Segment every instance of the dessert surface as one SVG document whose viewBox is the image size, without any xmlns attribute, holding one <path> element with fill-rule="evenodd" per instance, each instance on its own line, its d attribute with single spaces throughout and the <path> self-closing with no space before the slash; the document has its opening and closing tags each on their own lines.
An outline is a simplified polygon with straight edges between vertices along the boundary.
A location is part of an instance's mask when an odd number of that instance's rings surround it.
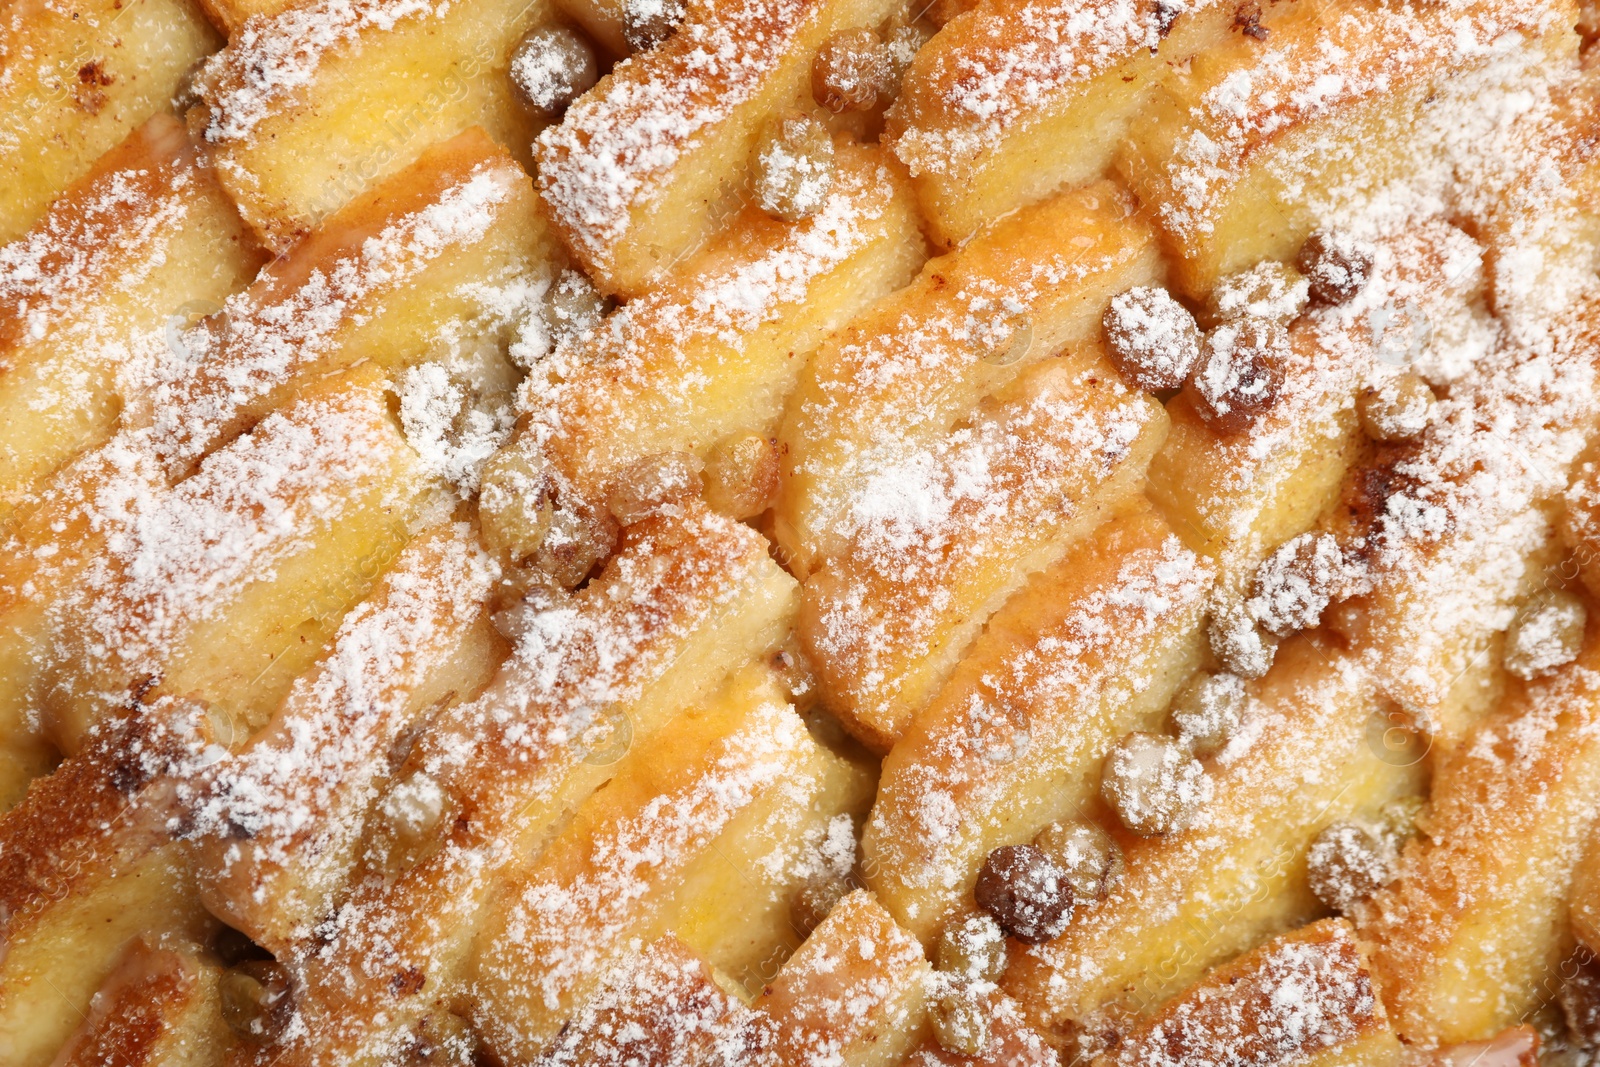
<svg viewBox="0 0 1600 1067">
<path fill-rule="evenodd" d="M 1600 16 L 1591 0 L 849 0 L 0 0 L 0 1066 L 12 1067 L 1584 1067 L 1600 1063 Z"/>
</svg>

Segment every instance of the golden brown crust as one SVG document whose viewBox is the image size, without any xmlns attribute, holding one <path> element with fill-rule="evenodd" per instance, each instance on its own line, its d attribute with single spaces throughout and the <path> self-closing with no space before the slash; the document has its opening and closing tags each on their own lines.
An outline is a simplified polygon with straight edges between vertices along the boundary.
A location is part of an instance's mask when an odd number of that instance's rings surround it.
<svg viewBox="0 0 1600 1067">
<path fill-rule="evenodd" d="M 617 295 L 639 296 L 719 229 L 718 212 L 728 190 L 740 188 L 749 173 L 749 157 L 764 124 L 783 109 L 801 105 L 815 52 L 834 30 L 880 23 L 892 10 L 886 0 L 739 0 L 715 7 L 695 5 L 684 25 L 661 45 L 622 61 L 568 112 L 562 123 L 541 135 L 537 152 L 539 186 L 559 233 L 602 288 Z"/>
<path fill-rule="evenodd" d="M 132 714 L 104 724 L 82 751 L 64 761 L 54 772 L 35 781 L 20 804 L 0 818 L 0 910 L 7 938 L 13 938 L 42 912 L 98 880 L 118 873 L 169 839 L 166 822 L 176 808 L 160 797 L 161 781 L 182 760 L 193 758 L 202 739 L 194 734 L 196 709 L 168 705 L 158 714 Z"/>
<path fill-rule="evenodd" d="M 1171 693 L 1196 664 L 1204 599 L 1213 577 L 1211 568 L 1187 551 L 1158 516 L 1146 507 L 1107 523 L 1007 604 L 931 704 L 915 718 L 885 761 L 877 803 L 863 839 L 869 884 L 899 922 L 926 941 L 961 904 L 987 853 L 998 845 L 1025 841 L 1054 818 L 1069 817 L 1097 794 L 1100 761 L 1124 732 L 1154 724 Z"/>
<path fill-rule="evenodd" d="M 1405 852 L 1400 879 L 1377 895 L 1360 918 L 1360 935 L 1372 945 L 1373 972 L 1401 1036 L 1414 1043 L 1452 1043 L 1485 1037 L 1514 1022 L 1538 1001 L 1540 976 L 1554 973 L 1571 940 L 1562 922 L 1576 864 L 1592 834 L 1600 785 L 1600 728 L 1596 728 L 1597 646 L 1592 632 L 1580 661 L 1510 697 L 1505 707 L 1483 721 L 1438 771 L 1425 840 L 1414 842 Z"/>
<path fill-rule="evenodd" d="M 1028 367 L 972 424 L 904 464 L 879 471 L 856 512 L 867 516 L 851 543 L 807 579 L 798 630 L 828 704 L 864 744 L 887 751 L 961 658 L 989 615 L 1030 578 L 1138 499 L 1145 467 L 1165 436 L 1165 418 L 1159 407 L 1142 394 L 1128 390 L 1095 348 Z"/>
<path fill-rule="evenodd" d="M 1286 644 L 1272 673 L 1249 687 L 1248 727 L 1207 764 L 1215 792 L 1195 827 L 1182 833 L 1122 839 L 1127 871 L 1105 901 L 1087 904 L 1055 942 L 1022 953 L 1004 981 L 1037 1024 L 1058 1032 L 1118 1030 L 1120 1017 L 1143 1015 L 1199 978 L 1207 967 L 1316 916 L 1321 908 L 1306 886 L 1306 848 L 1321 828 L 1356 814 L 1372 816 L 1387 802 L 1417 789 L 1420 769 L 1389 764 L 1364 739 L 1373 706 L 1370 683 L 1352 657 L 1333 651 L 1313 637 Z"/>
<path fill-rule="evenodd" d="M 926 986 L 931 970 L 919 943 L 899 926 L 869 892 L 857 891 L 842 899 L 760 995 L 756 1005 L 777 1023 L 779 1061 L 787 1067 L 798 1067 L 832 1058 L 851 1067 L 873 1067 L 895 1064 L 905 1056 L 924 1027 Z"/>
<path fill-rule="evenodd" d="M 116 969 L 97 993 L 89 1016 L 53 1063 L 59 1067 L 146 1067 L 219 1064 L 235 1039 L 222 1020 L 217 989 L 218 968 L 187 952 L 153 948 L 139 940 L 130 945 Z"/>
<path fill-rule="evenodd" d="M 1389 1028 L 1364 955 L 1348 922 L 1324 920 L 1273 940 L 1208 974 L 1204 980 L 1168 1003 L 1103 1061 L 1117 1065 L 1216 1064 L 1243 1062 L 1266 1065 L 1342 1062 L 1341 1055 L 1359 1049 L 1361 1064 L 1398 1063 L 1400 1048 Z"/>
<path fill-rule="evenodd" d="M 1100 316 L 1112 294 L 1152 279 L 1154 269 L 1151 233 L 1119 186 L 1106 182 L 1063 195 L 1001 221 L 960 250 L 929 262 L 914 283 L 859 317 L 819 350 L 802 377 L 781 433 L 783 485 L 772 523 L 773 536 L 798 574 L 807 574 L 843 547 L 849 533 L 850 508 L 876 468 L 910 458 L 970 417 L 982 397 L 1002 388 L 1027 366 L 1097 334 Z"/>
<path fill-rule="evenodd" d="M 220 43 L 196 6 L 184 0 L 143 0 L 131 5 L 118 0 L 16 0 L 0 11 L 0 60 L 7 74 L 0 86 L 0 176 L 7 195 L 0 199 L 0 243 L 12 241 L 33 226 L 56 196 L 90 170 L 98 158 L 153 115 L 169 112 L 172 96 L 187 71 Z"/>
<path fill-rule="evenodd" d="M 646 945 L 630 968 L 598 994 L 575 1022 L 566 1027 L 540 1062 L 555 1067 L 616 1063 L 692 1067 L 733 1067 L 745 1064 L 761 1067 L 772 1064 L 776 1033 L 770 1022 L 717 988 L 705 963 L 677 938 L 669 935 Z"/>
<path fill-rule="evenodd" d="M 286 400 L 304 380 L 364 360 L 389 367 L 419 358 L 430 334 L 473 314 L 474 293 L 460 291 L 457 272 L 468 263 L 484 271 L 487 284 L 548 272 L 552 252 L 525 173 L 478 128 L 429 149 L 414 163 L 332 216 L 313 234 L 267 266 L 251 287 L 225 307 L 226 315 L 208 320 L 192 343 L 205 354 L 191 366 L 174 367 L 134 417 L 154 428 L 156 453 L 175 475 L 185 473 L 198 458 Z"/>
</svg>

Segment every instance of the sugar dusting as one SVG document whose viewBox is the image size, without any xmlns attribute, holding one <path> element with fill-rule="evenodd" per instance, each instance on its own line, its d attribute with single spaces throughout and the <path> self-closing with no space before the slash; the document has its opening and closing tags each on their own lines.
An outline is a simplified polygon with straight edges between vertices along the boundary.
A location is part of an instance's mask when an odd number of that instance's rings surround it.
<svg viewBox="0 0 1600 1067">
<path fill-rule="evenodd" d="M 143 402 L 157 446 L 178 469 L 208 449 L 240 414 L 336 352 L 343 336 L 364 326 L 376 311 L 375 300 L 399 291 L 449 251 L 481 241 L 494 223 L 497 207 L 510 199 L 517 177 L 509 167 L 484 164 L 417 211 L 404 214 L 330 264 L 314 266 L 306 278 L 286 293 L 261 294 L 250 289 L 227 300 L 221 318 L 199 325 L 162 356 Z M 514 276 L 476 280 L 478 287 L 528 284 Z"/>
<path fill-rule="evenodd" d="M 201 93 L 211 107 L 202 135 L 212 144 L 247 139 L 261 123 L 284 108 L 285 104 L 312 84 L 324 59 L 337 49 L 358 53 L 368 38 L 391 31 L 402 22 L 443 16 L 451 7 L 451 0 L 318 0 L 309 4 L 288 6 L 276 14 L 251 17 L 235 34 L 228 47 L 207 60 L 200 74 Z"/>
<path fill-rule="evenodd" d="M 1214 513 L 1231 562 L 1266 559 L 1250 610 L 1284 632 L 1315 626 L 1336 599 L 1320 581 L 1335 570 L 1364 603 L 1330 686 L 1376 689 L 1425 716 L 1537 587 L 1541 557 L 1560 551 L 1555 516 L 1595 419 L 1595 275 L 1582 238 L 1541 221 L 1579 198 L 1543 145 L 1571 132 L 1561 115 L 1561 59 L 1535 43 L 1553 8 L 1517 4 L 1345 9 L 1310 40 L 1270 35 L 1193 105 L 1168 170 L 1175 199 L 1155 207 L 1168 234 L 1187 241 L 1216 231 L 1216 207 L 1267 143 L 1438 76 L 1444 83 L 1409 128 L 1399 177 L 1350 166 L 1349 180 L 1313 189 L 1296 170 L 1309 159 L 1342 159 L 1337 135 L 1318 132 L 1268 169 L 1313 216 L 1380 243 L 1372 281 L 1349 305 L 1310 311 L 1273 421 L 1218 447 L 1236 459 Z M 466 526 L 451 526 L 431 564 L 415 542 L 387 576 L 386 594 L 353 608 L 275 726 L 237 754 L 207 747 L 161 770 L 195 778 L 181 829 L 220 856 L 217 871 L 292 866 L 338 906 L 300 913 L 285 960 L 311 991 L 283 1041 L 316 1062 L 326 1047 L 399 1057 L 420 1031 L 411 986 L 454 995 L 486 900 L 517 871 L 521 812 L 551 799 L 604 712 L 637 697 L 699 610 L 717 612 L 760 538 L 695 519 L 672 537 L 625 546 L 606 584 L 531 611 L 492 690 L 442 711 L 405 756 L 416 774 L 391 787 L 391 752 L 436 641 L 479 616 L 499 575 Z M 513 409 L 474 394 L 471 362 L 424 362 L 396 382 L 399 434 L 379 394 L 271 414 L 219 452 L 246 413 L 330 353 L 356 306 L 384 285 L 401 293 L 427 262 L 486 235 L 507 187 L 481 172 L 280 300 L 230 300 L 225 338 L 209 323 L 174 352 L 130 352 L 130 425 L 95 457 L 67 519 L 85 524 L 104 551 L 74 570 L 56 545 L 7 545 L 38 556 L 6 591 L 52 595 L 53 677 L 93 683 L 67 695 L 109 709 L 191 628 L 285 562 L 369 485 L 393 508 L 445 478 L 470 502 L 479 469 L 521 413 L 552 448 L 575 436 L 565 404 L 627 427 L 648 392 L 662 421 L 718 384 L 682 355 L 695 339 L 737 347 L 754 328 L 780 323 L 818 275 L 859 248 L 854 217 L 830 212 L 797 243 L 671 307 L 643 296 L 539 362 Z M 864 447 L 822 469 L 821 526 L 861 567 L 820 615 L 816 647 L 883 683 L 897 648 L 934 634 L 967 554 L 1020 543 L 1058 515 L 1061 478 L 1121 463 L 1149 420 L 1138 404 L 1088 410 L 1082 377 L 1020 401 L 1003 396 L 950 427 L 922 425 L 927 393 L 954 364 L 1007 348 L 1038 289 L 1086 267 L 1048 264 L 1022 286 L 974 286 L 932 320 L 904 319 L 893 351 L 860 351 L 857 383 L 890 398 Z M 640 939 L 632 922 L 671 885 L 670 873 L 731 823 L 807 743 L 798 719 L 778 707 L 687 784 L 605 829 L 581 874 L 519 881 L 505 957 L 485 972 L 573 1022 L 557 1034 L 551 1062 L 629 1063 L 645 1055 L 742 1064 L 770 1059 L 771 1020 L 717 991 L 690 950 Z M 1020 801 L 1024 760 L 1060 758 L 1080 778 L 1099 756 L 1082 708 L 1133 698 L 1164 627 L 1198 628 L 1215 568 L 1169 536 L 1002 655 L 949 700 L 947 732 L 890 756 L 896 807 L 881 799 L 872 823 L 887 879 L 955 901 L 966 891 L 982 820 Z M 1437 844 L 1409 853 L 1399 887 L 1376 901 L 1363 929 L 1405 970 L 1424 971 L 1441 951 L 1430 892 L 1444 885 L 1462 907 L 1569 871 L 1594 803 L 1568 796 L 1596 751 L 1591 671 L 1580 665 L 1539 684 L 1543 700 L 1470 729 L 1435 789 Z M 602 264 L 652 190 L 760 86 L 800 16 L 793 4 L 753 2 L 683 30 L 667 63 L 638 56 L 541 140 L 546 198 L 587 257 Z M 1337 926 L 1327 942 L 1285 938 L 1259 949 L 1237 982 L 1192 986 L 1112 1055 L 1123 1063 L 1288 1063 L 1359 1038 L 1383 1015 L 1349 934 Z M 1160 40 L 1159 5 L 1051 0 L 1019 8 L 1020 45 L 993 44 L 952 101 L 965 121 L 899 137 L 896 151 L 929 174 L 988 149 L 1065 91 Z M 1274 842 L 1284 790 L 1318 791 L 1336 780 L 1327 734 L 1349 729 L 1331 702 L 1304 722 L 1257 705 L 1209 768 L 1228 804 L 1133 865 L 1133 886 L 1168 865 L 1229 872 L 1254 841 Z M 1290 569 L 1259 533 L 1276 460 L 1293 447 L 1339 441 L 1359 388 L 1389 382 L 1400 363 L 1423 375 L 1440 399 L 1416 442 L 1366 455 L 1344 479 L 1343 517 L 1311 535 L 1317 583 Z M 312 81 L 322 55 L 445 6 L 327 1 L 247 24 L 227 58 L 212 61 L 211 142 L 247 136 Z M 90 245 L 50 237 L 0 248 L 0 296 L 32 339 L 69 314 L 100 268 Z M 1071 998 L 1123 962 L 1130 925 L 1096 938 L 1093 924 L 1136 903 L 1125 885 L 1061 944 L 1030 952 L 1018 984 L 1069 1023 L 1094 1015 Z M 1502 840 L 1532 838 L 1564 803 L 1561 847 L 1529 869 L 1495 862 L 1474 840 L 1486 812 L 1509 809 Z M 855 846 L 847 819 L 760 864 L 817 877 L 845 877 Z M 415 867 L 393 843 L 391 825 L 456 806 L 474 816 Z M 504 327 L 544 296 L 543 277 L 477 278 L 482 314 Z M 1165 898 L 1151 881 L 1149 926 L 1190 917 L 1234 931 L 1232 901 L 1204 895 Z M 840 386 L 814 402 L 818 425 L 848 423 L 862 394 Z M 340 1008 L 352 988 L 384 1005 L 364 1018 Z M 883 609 L 864 593 L 878 579 L 907 591 Z M 870 990 L 838 1010 L 873 1012 L 887 1000 Z M 845 946 L 867 959 L 895 947 L 865 939 Z M 1498 969 L 1487 980 L 1516 988 L 1520 975 Z M 616 357 L 597 372 L 584 360 L 598 350 Z M 122 344 L 85 327 L 85 345 Z M 1493 223 L 1457 231 L 1443 217 Z M 425 341 L 461 353 L 455 334 Z M 180 221 L 152 210 L 149 230 Z M 114 187 L 107 210 L 136 199 Z"/>
<path fill-rule="evenodd" d="M 555 218 L 586 260 L 604 270 L 638 213 L 649 211 L 663 193 L 663 180 L 719 131 L 740 106 L 748 104 L 782 62 L 792 41 L 812 20 L 812 10 L 800 0 L 734 0 L 711 17 L 690 19 L 664 46 L 623 60 L 599 89 L 576 101 L 561 123 L 542 132 L 538 142 L 539 186 Z"/>
</svg>

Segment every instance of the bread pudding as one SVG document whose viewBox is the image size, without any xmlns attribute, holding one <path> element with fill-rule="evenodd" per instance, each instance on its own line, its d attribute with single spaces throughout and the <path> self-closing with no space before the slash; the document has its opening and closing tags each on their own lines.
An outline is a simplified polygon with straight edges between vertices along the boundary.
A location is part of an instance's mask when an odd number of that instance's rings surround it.
<svg viewBox="0 0 1600 1067">
<path fill-rule="evenodd" d="M 1179 1067 L 1577 1067 L 1600 1062 L 1600 615 L 1600 263 L 1600 15 L 1584 0 L 499 0 L 0 0 L 0 1063 L 10 1067 Z"/>
</svg>

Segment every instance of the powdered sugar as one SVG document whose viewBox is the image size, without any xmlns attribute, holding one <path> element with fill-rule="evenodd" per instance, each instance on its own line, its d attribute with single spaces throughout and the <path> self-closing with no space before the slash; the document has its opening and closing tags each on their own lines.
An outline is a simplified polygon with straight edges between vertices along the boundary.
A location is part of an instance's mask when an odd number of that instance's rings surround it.
<svg viewBox="0 0 1600 1067">
<path fill-rule="evenodd" d="M 711 20 L 689 20 L 663 48 L 629 58 L 618 65 L 602 91 L 577 101 L 560 125 L 549 128 L 539 138 L 539 185 L 556 219 L 587 260 L 603 269 L 611 262 L 614 248 L 638 215 L 649 211 L 664 193 L 672 171 L 717 131 L 735 109 L 749 101 L 784 57 L 791 40 L 808 22 L 808 11 L 798 0 L 737 0 Z"/>
<path fill-rule="evenodd" d="M 364 3 L 357 0 L 318 0 L 310 4 L 289 6 L 277 14 L 249 19 L 236 33 L 228 48 L 208 60 L 200 75 L 200 92 L 211 109 L 203 134 L 210 144 L 246 139 L 263 122 L 283 107 L 284 102 L 311 84 L 328 52 L 359 46 L 363 34 L 388 32 L 405 20 L 441 17 L 450 8 L 451 0 L 380 0 Z"/>
<path fill-rule="evenodd" d="M 924 75 L 941 89 L 941 106 L 949 112 L 937 122 L 910 124 L 894 141 L 894 152 L 916 173 L 943 174 L 960 171 L 1008 135 L 1036 120 L 1040 113 L 1140 49 L 1155 49 L 1164 35 L 1161 17 L 1154 8 L 1129 0 L 1036 0 L 1006 9 L 1004 19 L 988 14 L 966 24 L 973 36 L 958 49 L 934 50 L 933 66 Z"/>
<path fill-rule="evenodd" d="M 215 442 L 249 408 L 336 351 L 343 332 L 360 326 L 376 311 L 375 298 L 398 291 L 449 250 L 481 240 L 495 218 L 495 209 L 510 197 L 515 176 L 505 168 L 484 166 L 414 213 L 404 215 L 329 264 L 314 266 L 306 277 L 287 292 L 250 290 L 227 300 L 220 320 L 197 327 L 158 366 L 143 403 L 156 441 L 170 464 L 180 470 Z"/>
</svg>

